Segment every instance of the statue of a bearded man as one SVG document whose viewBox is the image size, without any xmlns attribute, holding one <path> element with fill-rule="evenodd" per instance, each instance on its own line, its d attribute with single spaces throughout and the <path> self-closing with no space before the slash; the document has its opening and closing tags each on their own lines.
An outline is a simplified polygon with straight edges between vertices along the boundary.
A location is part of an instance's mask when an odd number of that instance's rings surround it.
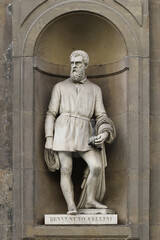
<svg viewBox="0 0 160 240">
<path fill-rule="evenodd" d="M 102 99 L 102 95 L 100 87 L 88 80 L 85 73 L 89 60 L 88 54 L 86 52 L 79 50 L 75 50 L 70 57 L 71 67 L 70 78 L 55 85 L 53 89 L 46 117 L 45 126 L 45 135 L 46 139 L 45 150 L 45 159 L 50 170 L 53 171 L 60 166 L 61 178 L 61 188 L 68 207 L 68 214 L 77 214 L 77 208 L 74 201 L 74 197 L 73 186 L 71 178 L 72 170 L 72 154 L 77 151 L 87 164 L 88 168 L 83 186 L 82 192 L 78 206 L 78 208 L 107 208 L 107 206 L 101 203 L 103 199 L 105 191 L 105 177 L 106 157 L 104 145 L 104 141 L 111 143 L 114 139 L 116 135 L 115 128 L 112 121 L 108 117 L 105 110 Z M 95 118 L 95 127 L 96 133 L 93 137 L 93 130 L 90 119 Z"/>
</svg>

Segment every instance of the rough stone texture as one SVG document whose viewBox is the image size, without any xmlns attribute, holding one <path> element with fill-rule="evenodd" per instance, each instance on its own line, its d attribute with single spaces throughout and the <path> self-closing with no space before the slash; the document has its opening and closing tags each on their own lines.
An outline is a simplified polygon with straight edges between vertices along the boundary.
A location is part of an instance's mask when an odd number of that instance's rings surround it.
<svg viewBox="0 0 160 240">
<path fill-rule="evenodd" d="M 0 240 L 8 240 L 12 239 L 13 227 L 13 215 L 14 211 L 12 198 L 13 184 L 12 159 L 12 122 L 11 105 L 12 83 L 12 59 L 11 52 L 8 48 L 12 40 L 12 20 L 11 16 L 8 12 L 7 7 L 10 2 L 9 0 L 2 0 L 0 3 L 0 14 L 1 18 L 0 25 L 0 82 L 0 141 Z"/>
<path fill-rule="evenodd" d="M 150 78 L 150 135 L 151 133 L 150 149 L 151 159 L 150 157 L 151 167 L 150 190 L 150 240 L 159 240 L 160 236 L 160 183 L 160 163 L 159 159 L 160 155 L 160 110 L 159 106 L 160 100 L 160 27 L 159 29 L 160 23 L 160 0 L 150 0 L 150 6 L 149 4 L 150 14 L 150 57 L 151 55 L 150 64 L 150 71 L 151 69 Z"/>
</svg>

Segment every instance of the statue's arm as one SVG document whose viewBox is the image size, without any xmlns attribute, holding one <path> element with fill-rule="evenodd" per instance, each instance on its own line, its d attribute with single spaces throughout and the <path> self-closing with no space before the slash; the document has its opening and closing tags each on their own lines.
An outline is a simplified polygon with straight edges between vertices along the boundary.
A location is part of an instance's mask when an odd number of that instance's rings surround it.
<svg viewBox="0 0 160 240">
<path fill-rule="evenodd" d="M 59 112 L 60 100 L 60 90 L 58 85 L 55 85 L 55 86 L 52 91 L 51 98 L 49 105 L 48 110 L 46 114 L 45 125 L 45 133 L 46 141 L 45 148 L 48 149 L 52 149 L 53 144 L 54 128 L 55 120 Z"/>
<path fill-rule="evenodd" d="M 97 145 L 101 144 L 105 141 L 109 143 L 111 143 L 114 139 L 116 135 L 116 133 L 114 125 L 112 121 L 108 117 L 105 109 L 104 106 L 103 102 L 101 89 L 98 86 L 96 96 L 95 108 L 95 112 L 94 114 L 96 118 L 96 123 L 97 135 L 97 139 L 95 140 L 95 144 Z"/>
</svg>

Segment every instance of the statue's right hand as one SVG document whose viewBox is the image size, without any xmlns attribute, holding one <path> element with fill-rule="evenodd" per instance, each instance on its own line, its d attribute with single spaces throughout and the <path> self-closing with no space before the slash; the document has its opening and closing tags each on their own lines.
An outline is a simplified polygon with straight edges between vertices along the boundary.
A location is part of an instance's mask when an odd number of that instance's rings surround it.
<svg viewBox="0 0 160 240">
<path fill-rule="evenodd" d="M 53 137 L 47 137 L 46 139 L 45 148 L 48 149 L 52 149 L 53 145 Z"/>
</svg>

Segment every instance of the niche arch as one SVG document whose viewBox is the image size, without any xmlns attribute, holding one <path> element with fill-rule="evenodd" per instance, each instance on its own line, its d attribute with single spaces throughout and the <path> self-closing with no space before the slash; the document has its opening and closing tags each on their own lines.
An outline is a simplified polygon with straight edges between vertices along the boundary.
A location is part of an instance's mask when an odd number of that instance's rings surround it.
<svg viewBox="0 0 160 240">
<path fill-rule="evenodd" d="M 127 119 L 128 115 L 127 102 L 127 90 L 128 66 L 127 49 L 123 37 L 116 27 L 108 21 L 100 16 L 89 12 L 80 12 L 76 11 L 61 16 L 52 21 L 42 32 L 36 42 L 34 54 L 35 60 L 34 90 L 35 102 L 34 108 L 35 116 L 35 146 L 34 150 L 35 156 L 35 177 L 36 181 L 35 190 L 36 196 L 35 200 L 36 210 L 36 220 L 38 224 L 42 224 L 44 214 L 49 212 L 56 213 L 62 213 L 67 211 L 66 206 L 59 184 L 59 177 L 58 173 L 50 174 L 44 165 L 43 149 L 44 147 L 44 120 L 52 90 L 55 84 L 66 79 L 70 72 L 70 68 L 69 57 L 72 51 L 78 49 L 83 49 L 90 55 L 90 63 L 87 71 L 87 75 L 90 80 L 101 87 L 103 94 L 104 102 L 108 115 L 112 118 L 115 123 L 117 131 L 117 139 L 114 144 L 106 149 L 108 157 L 108 168 L 106 172 L 106 181 L 108 190 L 104 199 L 106 205 L 111 208 L 115 208 L 119 215 L 119 219 L 121 223 L 127 223 L 127 213 L 126 209 L 127 203 L 127 133 Z M 84 164 L 83 160 L 79 158 L 74 159 L 73 181 L 75 188 L 75 198 L 77 205 L 81 190 L 80 187 L 83 180 Z M 38 200 L 43 195 L 44 189 L 39 187 L 41 182 L 49 187 L 45 191 L 45 196 L 43 201 L 39 202 Z M 120 183 L 122 188 L 117 187 Z M 39 174 L 41 170 L 43 173 Z"/>
</svg>

